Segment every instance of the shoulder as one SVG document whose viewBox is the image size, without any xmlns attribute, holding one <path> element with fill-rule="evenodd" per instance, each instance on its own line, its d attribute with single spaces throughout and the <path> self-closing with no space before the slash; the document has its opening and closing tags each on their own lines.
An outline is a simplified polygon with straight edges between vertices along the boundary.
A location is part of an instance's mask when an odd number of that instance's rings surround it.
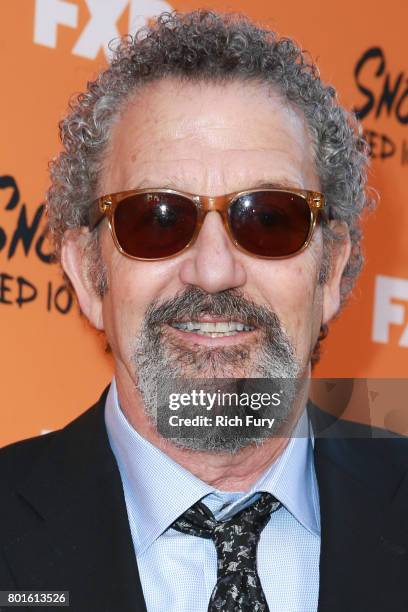
<svg viewBox="0 0 408 612">
<path fill-rule="evenodd" d="M 53 457 L 59 447 L 67 445 L 72 446 L 80 442 L 82 438 L 90 428 L 92 422 L 102 419 L 95 419 L 97 412 L 102 414 L 107 392 L 107 388 L 96 404 L 89 408 L 64 427 L 58 430 L 45 434 L 33 437 L 10 444 L 0 449 L 0 480 L 4 494 L 6 489 L 12 489 L 22 480 L 26 480 L 32 469 L 36 465 L 48 456 Z M 90 444 L 88 440 L 85 444 Z"/>
<path fill-rule="evenodd" d="M 363 485 L 368 485 L 372 490 L 388 496 L 394 493 L 407 474 L 408 468 L 408 438 L 390 431 L 360 423 L 335 418 L 313 407 L 313 414 L 309 411 L 315 435 L 315 463 L 319 477 L 323 479 L 323 474 L 332 479 L 337 474 L 347 475 L 355 481 Z"/>
<path fill-rule="evenodd" d="M 24 476 L 27 472 L 27 468 L 39 459 L 55 438 L 60 431 L 56 431 L 13 443 L 0 449 L 0 481 L 3 487 L 7 483 L 15 483 L 17 479 Z"/>
</svg>

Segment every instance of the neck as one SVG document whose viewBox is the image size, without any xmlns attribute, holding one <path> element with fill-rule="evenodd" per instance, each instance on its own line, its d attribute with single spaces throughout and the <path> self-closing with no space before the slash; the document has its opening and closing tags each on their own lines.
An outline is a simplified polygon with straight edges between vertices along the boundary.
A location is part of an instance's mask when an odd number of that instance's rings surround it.
<svg viewBox="0 0 408 612">
<path fill-rule="evenodd" d="M 221 491 L 244 492 L 250 489 L 257 481 L 266 469 L 276 461 L 285 449 L 298 419 L 305 407 L 309 389 L 309 383 L 303 386 L 301 395 L 297 399 L 290 418 L 281 437 L 265 438 L 260 446 L 252 444 L 239 450 L 235 454 L 198 451 L 181 448 L 161 436 L 145 412 L 141 396 L 128 376 L 122 376 L 117 370 L 116 375 L 116 381 L 120 406 L 128 421 L 135 430 L 148 441 L 166 454 L 173 460 L 201 480 Z"/>
</svg>

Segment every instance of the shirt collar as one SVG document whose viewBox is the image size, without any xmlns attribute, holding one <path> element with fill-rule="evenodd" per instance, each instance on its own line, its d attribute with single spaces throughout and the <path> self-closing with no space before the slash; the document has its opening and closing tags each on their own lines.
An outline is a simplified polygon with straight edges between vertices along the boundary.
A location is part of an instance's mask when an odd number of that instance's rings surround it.
<svg viewBox="0 0 408 612">
<path fill-rule="evenodd" d="M 320 509 L 317 479 L 315 474 L 313 448 L 314 442 L 313 435 L 306 410 L 304 410 L 297 424 L 293 434 L 282 454 L 261 477 L 255 485 L 254 489 L 267 491 L 274 495 L 289 512 L 308 530 L 316 536 L 320 536 Z"/>
<path fill-rule="evenodd" d="M 132 510 L 137 524 L 144 527 L 137 530 L 136 553 L 140 553 L 157 538 L 187 509 L 203 497 L 215 489 L 199 479 L 174 461 L 163 452 L 145 439 L 131 426 L 120 408 L 115 380 L 114 379 L 107 395 L 105 410 L 105 421 L 110 443 L 118 464 L 122 479 L 134 493 Z"/>
<path fill-rule="evenodd" d="M 221 500 L 224 494 L 202 481 L 170 458 L 162 451 L 142 437 L 130 424 L 120 408 L 115 380 L 113 379 L 106 401 L 105 412 L 105 421 L 112 450 L 116 458 L 125 489 L 132 492 L 127 501 L 132 503 L 132 513 L 138 526 L 143 526 L 138 529 L 135 543 L 136 553 L 140 554 L 158 538 L 185 510 L 204 497 L 214 494 Z M 248 493 L 241 494 L 228 508 L 228 514 L 233 513 L 234 508 L 259 491 L 267 491 L 274 495 L 291 514 L 307 529 L 316 535 L 320 535 L 320 515 L 317 483 L 314 469 L 313 452 L 308 419 L 305 411 L 298 422 L 295 433 L 280 456 L 266 471 Z"/>
</svg>

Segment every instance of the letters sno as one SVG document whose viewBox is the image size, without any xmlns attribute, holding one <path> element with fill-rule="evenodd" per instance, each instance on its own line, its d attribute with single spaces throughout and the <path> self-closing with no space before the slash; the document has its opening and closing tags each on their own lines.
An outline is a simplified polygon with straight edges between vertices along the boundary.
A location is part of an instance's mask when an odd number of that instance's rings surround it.
<svg viewBox="0 0 408 612">
<path fill-rule="evenodd" d="M 1 175 L 0 180 L 0 194 L 5 197 L 4 210 L 1 218 L 4 219 L 5 225 L 0 225 L 0 256 L 8 263 L 18 255 L 25 257 L 34 257 L 41 264 L 49 265 L 53 263 L 52 251 L 47 250 L 44 229 L 41 225 L 44 213 L 44 204 L 42 203 L 37 206 L 32 214 L 30 214 L 27 205 L 21 201 L 19 188 L 16 179 L 10 175 Z M 39 300 L 48 312 L 55 311 L 65 315 L 72 309 L 73 299 L 67 285 L 59 283 L 56 287 L 54 281 L 50 279 L 39 286 L 37 280 L 26 278 L 24 268 L 20 274 L 10 274 L 0 268 L 0 307 L 16 304 L 19 308 Z"/>
<path fill-rule="evenodd" d="M 120 36 L 116 23 L 126 9 L 129 9 L 129 15 L 128 32 L 133 33 L 146 24 L 149 18 L 155 16 L 165 10 L 172 10 L 171 6 L 163 0 L 85 0 L 90 17 L 82 31 L 78 33 L 78 37 L 71 53 L 75 55 L 90 59 L 95 59 L 102 48 L 108 60 L 110 56 L 109 42 Z M 79 20 L 79 6 L 69 1 L 63 0 L 36 0 L 34 23 L 34 43 L 52 48 L 56 48 L 58 44 L 58 25 L 77 29 Z"/>
</svg>

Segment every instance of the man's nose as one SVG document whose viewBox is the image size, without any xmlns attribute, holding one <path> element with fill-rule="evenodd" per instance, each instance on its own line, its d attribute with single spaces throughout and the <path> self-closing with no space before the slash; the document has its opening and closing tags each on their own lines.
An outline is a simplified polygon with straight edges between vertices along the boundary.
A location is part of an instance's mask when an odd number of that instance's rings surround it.
<svg viewBox="0 0 408 612">
<path fill-rule="evenodd" d="M 201 288 L 209 293 L 216 293 L 227 289 L 236 288 L 244 285 L 246 281 L 246 273 L 238 250 L 230 239 L 223 224 L 220 214 L 216 211 L 208 212 L 195 243 L 187 252 L 187 257 L 183 260 L 180 270 L 180 278 L 183 283 L 193 285 Z"/>
</svg>

